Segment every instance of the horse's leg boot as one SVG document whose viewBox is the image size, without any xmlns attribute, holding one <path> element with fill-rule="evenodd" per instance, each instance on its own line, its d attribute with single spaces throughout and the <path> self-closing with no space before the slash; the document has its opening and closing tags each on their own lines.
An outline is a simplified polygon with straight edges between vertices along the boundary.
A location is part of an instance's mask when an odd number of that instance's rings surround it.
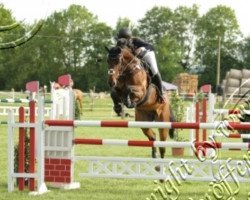
<svg viewBox="0 0 250 200">
<path fill-rule="evenodd" d="M 113 109 L 118 116 L 121 116 L 122 114 L 122 108 L 121 101 L 115 89 L 114 88 L 111 92 L 111 97 L 114 105 Z"/>
</svg>

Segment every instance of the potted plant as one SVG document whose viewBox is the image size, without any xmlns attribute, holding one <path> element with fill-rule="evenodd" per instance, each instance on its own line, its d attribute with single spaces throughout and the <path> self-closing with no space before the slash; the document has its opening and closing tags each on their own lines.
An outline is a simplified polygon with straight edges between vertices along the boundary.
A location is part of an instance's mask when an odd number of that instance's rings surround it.
<svg viewBox="0 0 250 200">
<path fill-rule="evenodd" d="M 175 156 L 173 157 L 178 156 L 183 156 L 184 154 L 184 147 L 172 147 L 172 156 Z M 181 141 L 179 142 L 187 141 L 188 141 L 188 140 L 182 137 L 176 136 L 174 138 L 175 141 Z M 178 129 L 176 132 L 177 136 L 178 134 Z"/>
<path fill-rule="evenodd" d="M 181 98 L 175 91 L 171 93 L 171 108 L 175 117 L 175 121 L 177 122 L 181 122 L 183 118 L 184 114 L 183 109 L 184 111 L 184 102 L 182 98 Z M 182 148 L 177 148 L 173 147 L 172 150 L 172 155 L 175 156 L 183 156 L 184 154 L 184 147 Z M 184 138 L 179 135 L 180 134 L 179 131 L 181 130 L 177 129 L 174 132 L 174 137 L 172 138 L 176 141 L 186 141 L 188 140 Z"/>
</svg>

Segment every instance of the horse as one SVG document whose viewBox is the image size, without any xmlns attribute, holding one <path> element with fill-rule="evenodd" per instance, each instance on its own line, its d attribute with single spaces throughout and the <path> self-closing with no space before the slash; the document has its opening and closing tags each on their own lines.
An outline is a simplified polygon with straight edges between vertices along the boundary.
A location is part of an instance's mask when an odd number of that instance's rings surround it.
<svg viewBox="0 0 250 200">
<path fill-rule="evenodd" d="M 79 89 L 73 89 L 75 100 L 75 102 L 79 104 L 80 108 L 80 112 L 82 115 L 83 107 L 83 92 Z"/>
<path fill-rule="evenodd" d="M 130 108 L 135 107 L 135 121 L 150 121 L 169 122 L 172 114 L 170 107 L 170 102 L 167 93 L 164 93 L 165 102 L 159 102 L 159 93 L 158 89 L 155 85 L 150 82 L 150 78 L 149 73 L 145 69 L 142 64 L 141 60 L 135 56 L 129 48 L 125 47 L 122 48 L 118 47 L 106 48 L 108 55 L 107 59 L 108 67 L 108 83 L 111 88 L 116 92 L 121 101 L 126 107 Z M 166 141 L 167 137 L 173 138 L 173 129 L 159 128 L 159 135 L 160 141 Z M 152 128 L 141 128 L 143 133 L 147 137 L 149 141 L 156 141 L 156 134 Z M 165 151 L 165 147 L 159 147 L 160 157 L 164 159 Z M 157 151 L 156 147 L 152 147 L 152 158 L 157 158 Z"/>
</svg>

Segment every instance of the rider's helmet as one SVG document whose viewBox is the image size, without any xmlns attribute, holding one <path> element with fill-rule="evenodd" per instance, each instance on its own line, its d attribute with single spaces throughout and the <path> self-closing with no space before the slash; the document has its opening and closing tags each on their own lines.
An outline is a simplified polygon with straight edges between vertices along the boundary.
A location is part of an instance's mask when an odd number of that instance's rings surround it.
<svg viewBox="0 0 250 200">
<path fill-rule="evenodd" d="M 130 39 L 132 36 L 132 32 L 127 28 L 121 28 L 118 33 L 117 36 L 118 39 L 123 38 Z"/>
</svg>

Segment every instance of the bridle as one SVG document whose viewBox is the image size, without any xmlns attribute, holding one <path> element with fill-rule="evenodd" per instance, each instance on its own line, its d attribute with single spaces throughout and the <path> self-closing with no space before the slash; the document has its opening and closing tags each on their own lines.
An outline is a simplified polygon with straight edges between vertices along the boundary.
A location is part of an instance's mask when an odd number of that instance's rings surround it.
<svg viewBox="0 0 250 200">
<path fill-rule="evenodd" d="M 116 77 L 122 76 L 125 71 L 127 70 L 128 66 L 132 64 L 135 60 L 139 60 L 138 59 L 135 55 L 125 66 L 122 65 L 123 61 L 122 62 L 123 56 L 122 58 L 121 52 L 119 55 L 113 56 L 109 56 L 109 59 L 114 60 L 118 60 L 119 65 L 118 63 L 119 67 L 120 66 L 118 69 L 118 76 Z M 114 68 L 110 68 L 109 70 L 108 68 L 108 75 L 113 75 L 115 74 L 115 70 Z M 132 70 L 135 69 L 140 69 L 140 66 L 139 65 L 135 65 L 134 69 L 133 67 Z"/>
<path fill-rule="evenodd" d="M 121 89 L 124 87 L 124 83 L 126 86 L 127 81 L 137 73 L 141 71 L 145 71 L 145 70 L 140 61 L 140 59 L 135 56 L 129 58 L 130 54 L 127 59 L 125 52 L 121 51 L 120 53 L 109 54 L 108 56 L 108 60 L 110 68 L 108 70 L 108 75 L 112 77 L 114 84 L 113 86 L 117 88 Z M 138 106 L 144 104 L 147 100 L 151 92 L 147 89 L 146 92 L 145 96 L 137 102 L 133 102 Z M 126 88 L 129 91 L 131 89 L 131 85 L 127 85 Z M 148 88 L 148 84 L 146 87 Z"/>
</svg>

